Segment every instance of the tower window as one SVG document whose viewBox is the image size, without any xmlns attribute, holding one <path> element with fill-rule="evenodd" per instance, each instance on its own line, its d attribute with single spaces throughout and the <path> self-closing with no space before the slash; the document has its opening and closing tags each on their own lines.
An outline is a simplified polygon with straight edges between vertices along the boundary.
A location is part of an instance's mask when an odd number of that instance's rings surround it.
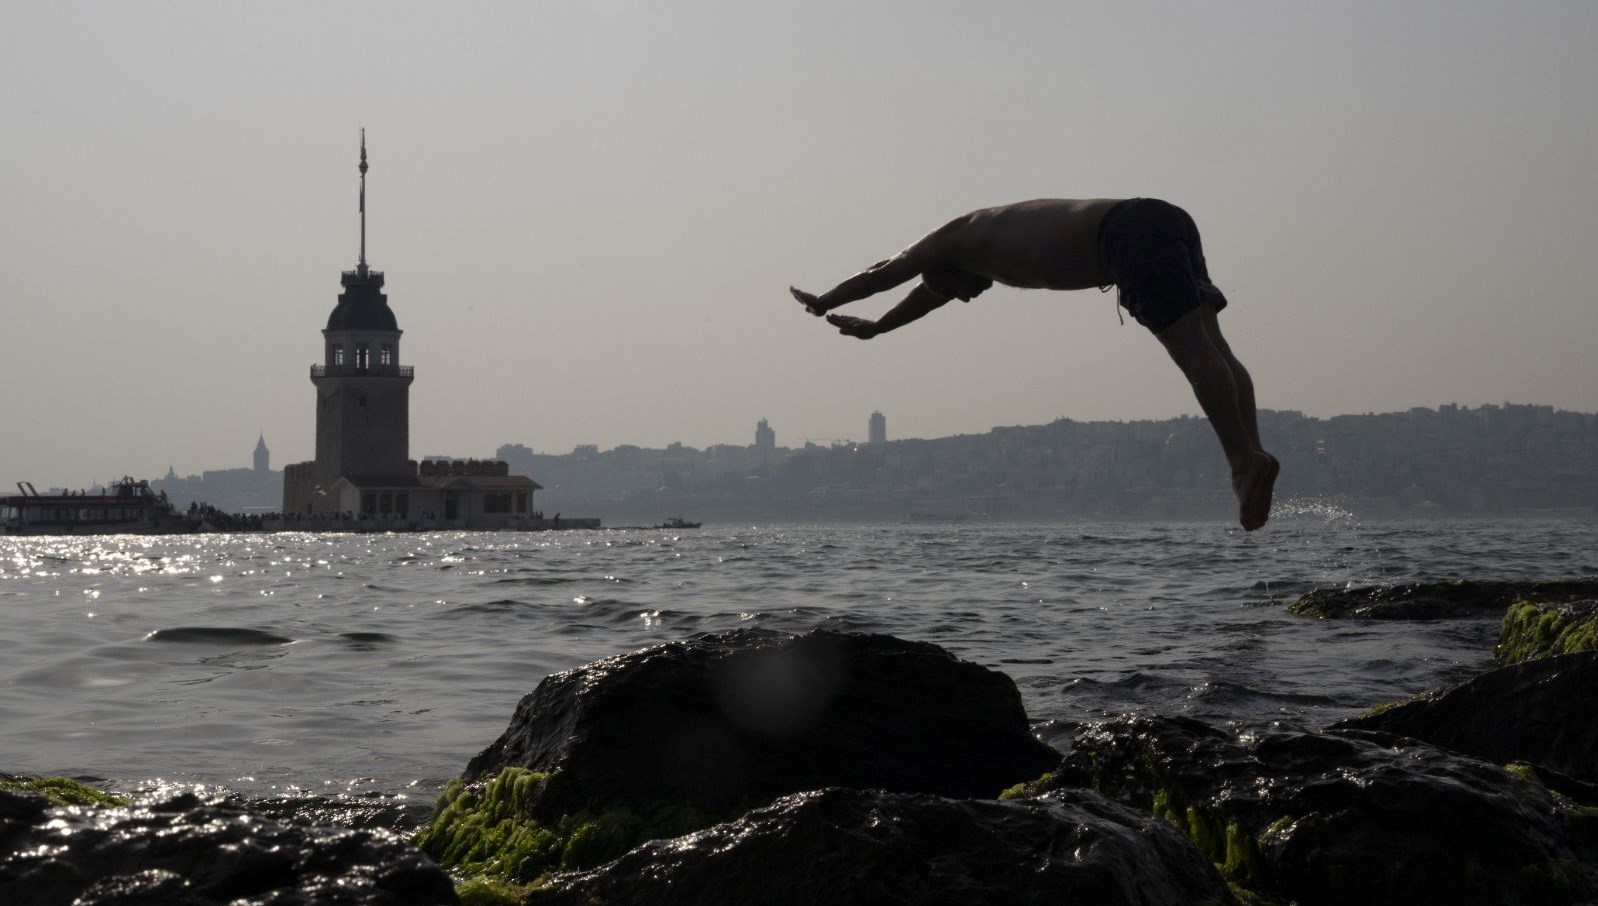
<svg viewBox="0 0 1598 906">
<path fill-rule="evenodd" d="M 342 344 L 334 345 L 333 352 L 333 363 L 336 367 L 345 365 L 344 348 Z"/>
<path fill-rule="evenodd" d="M 381 347 L 380 354 L 380 365 L 386 367 L 394 364 L 393 348 L 390 344 L 385 344 Z"/>
<path fill-rule="evenodd" d="M 369 354 L 369 347 L 364 344 L 360 344 L 355 347 L 355 369 L 365 371 L 370 367 Z"/>
</svg>

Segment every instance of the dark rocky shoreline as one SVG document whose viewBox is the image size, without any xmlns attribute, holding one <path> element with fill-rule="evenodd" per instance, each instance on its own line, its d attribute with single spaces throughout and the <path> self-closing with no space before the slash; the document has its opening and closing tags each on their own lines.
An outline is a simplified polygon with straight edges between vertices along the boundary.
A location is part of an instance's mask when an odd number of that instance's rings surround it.
<svg viewBox="0 0 1598 906">
<path fill-rule="evenodd" d="M 187 797 L 131 804 L 70 782 L 0 775 L 0 902 L 21 904 L 406 903 L 851 903 L 1342 904 L 1400 902 L 1583 904 L 1598 898 L 1598 580 L 1447 582 L 1311 592 L 1288 610 L 1323 619 L 1440 619 L 1503 616 L 1495 662 L 1469 681 L 1317 729 L 1279 725 L 1251 732 L 1168 716 L 1123 716 L 1083 724 L 1066 754 L 1035 740 L 1010 677 L 955 658 L 936 646 L 880 636 L 814 632 L 799 636 L 748 630 L 702 636 L 608 659 L 547 678 L 519 704 L 509 727 L 442 794 L 431 824 L 411 841 L 378 826 L 359 829 Z"/>
</svg>

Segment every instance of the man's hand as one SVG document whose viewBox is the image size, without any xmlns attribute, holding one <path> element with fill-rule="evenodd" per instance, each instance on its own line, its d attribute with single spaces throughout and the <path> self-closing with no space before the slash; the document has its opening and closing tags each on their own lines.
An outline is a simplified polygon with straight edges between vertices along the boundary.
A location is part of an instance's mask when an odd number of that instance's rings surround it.
<svg viewBox="0 0 1598 906">
<path fill-rule="evenodd" d="M 825 319 L 839 330 L 841 334 L 867 340 L 872 338 L 883 332 L 875 322 L 852 316 L 836 314 L 828 314 Z"/>
<path fill-rule="evenodd" d="M 816 295 L 800 290 L 795 287 L 790 287 L 790 291 L 794 298 L 802 304 L 807 312 L 815 316 L 822 316 L 826 310 Z"/>
</svg>

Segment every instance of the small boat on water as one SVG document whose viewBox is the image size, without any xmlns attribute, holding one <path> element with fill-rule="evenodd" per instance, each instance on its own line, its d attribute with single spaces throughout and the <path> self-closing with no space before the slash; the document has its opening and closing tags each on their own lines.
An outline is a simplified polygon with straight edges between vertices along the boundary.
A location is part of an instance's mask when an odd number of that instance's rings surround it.
<svg viewBox="0 0 1598 906">
<path fill-rule="evenodd" d="M 157 534 L 189 533 L 199 530 L 201 520 L 196 516 L 178 513 L 163 492 L 155 492 L 146 481 L 125 477 L 110 484 L 102 493 L 74 492 L 59 494 L 39 494 L 30 483 L 18 482 L 20 494 L 0 498 L 0 534 L 24 535 Z"/>
<path fill-rule="evenodd" d="M 681 517 L 674 516 L 669 518 L 664 522 L 655 526 L 656 529 L 693 529 L 700 528 L 703 523 L 686 521 Z"/>
</svg>

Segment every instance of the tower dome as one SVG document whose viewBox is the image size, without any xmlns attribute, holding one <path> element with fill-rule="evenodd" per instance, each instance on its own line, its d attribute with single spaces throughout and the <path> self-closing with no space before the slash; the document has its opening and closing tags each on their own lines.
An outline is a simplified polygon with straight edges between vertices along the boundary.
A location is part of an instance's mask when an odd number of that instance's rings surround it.
<svg viewBox="0 0 1598 906">
<path fill-rule="evenodd" d="M 345 290 L 339 295 L 337 304 L 328 319 L 325 330 L 333 331 L 398 331 L 397 321 L 382 290 L 384 279 L 382 271 L 369 270 L 363 262 L 356 270 L 343 272 L 341 282 Z"/>
</svg>

